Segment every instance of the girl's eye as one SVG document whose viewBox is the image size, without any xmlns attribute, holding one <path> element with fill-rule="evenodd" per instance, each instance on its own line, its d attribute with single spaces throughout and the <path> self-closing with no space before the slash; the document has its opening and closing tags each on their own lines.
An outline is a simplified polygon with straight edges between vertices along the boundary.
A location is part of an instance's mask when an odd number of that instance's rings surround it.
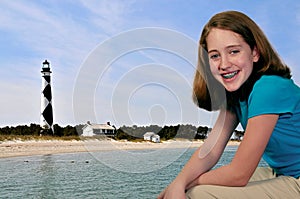
<svg viewBox="0 0 300 199">
<path fill-rule="evenodd" d="M 219 54 L 212 54 L 211 56 L 210 54 L 210 59 L 214 59 L 213 60 L 218 58 L 219 56 Z"/>
<path fill-rule="evenodd" d="M 232 50 L 231 49 L 230 54 L 236 54 L 240 52 L 239 50 Z"/>
</svg>

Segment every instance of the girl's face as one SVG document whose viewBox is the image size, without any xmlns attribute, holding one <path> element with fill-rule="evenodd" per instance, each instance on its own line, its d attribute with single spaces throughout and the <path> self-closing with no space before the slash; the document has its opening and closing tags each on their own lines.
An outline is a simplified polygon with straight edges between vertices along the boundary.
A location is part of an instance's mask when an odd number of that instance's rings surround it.
<svg viewBox="0 0 300 199">
<path fill-rule="evenodd" d="M 213 28 L 208 35 L 206 39 L 210 68 L 212 74 L 215 78 L 218 81 L 224 86 L 227 91 L 232 92 L 238 90 L 242 86 L 252 73 L 253 67 L 253 63 L 258 61 L 259 57 L 259 54 L 256 47 L 252 50 L 248 44 L 244 40 L 240 35 L 229 30 L 225 30 L 216 28 Z"/>
</svg>

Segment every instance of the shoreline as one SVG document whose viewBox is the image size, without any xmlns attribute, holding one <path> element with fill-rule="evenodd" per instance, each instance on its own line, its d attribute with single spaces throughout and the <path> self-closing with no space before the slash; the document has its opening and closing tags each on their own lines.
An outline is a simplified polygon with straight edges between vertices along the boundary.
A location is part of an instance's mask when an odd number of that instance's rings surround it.
<svg viewBox="0 0 300 199">
<path fill-rule="evenodd" d="M 53 154 L 75 153 L 84 152 L 99 152 L 103 151 L 124 150 L 147 150 L 160 149 L 183 148 L 196 148 L 202 145 L 204 141 L 200 140 L 191 141 L 189 140 L 170 140 L 159 143 L 148 142 L 146 141 L 141 142 L 119 141 L 107 139 L 106 140 L 89 139 L 85 140 L 74 140 L 70 141 L 56 140 L 33 140 L 23 141 L 17 140 L 0 142 L 0 159 L 24 156 L 46 155 Z M 233 141 L 229 141 L 227 146 L 239 145 L 240 142 Z"/>
</svg>

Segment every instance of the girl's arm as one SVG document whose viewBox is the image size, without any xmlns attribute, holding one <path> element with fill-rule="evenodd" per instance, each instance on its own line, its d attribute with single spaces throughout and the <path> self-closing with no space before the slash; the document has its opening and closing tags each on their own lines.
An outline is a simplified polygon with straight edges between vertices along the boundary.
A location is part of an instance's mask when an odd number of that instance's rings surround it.
<svg viewBox="0 0 300 199">
<path fill-rule="evenodd" d="M 274 114 L 267 114 L 254 117 L 249 119 L 248 122 L 244 138 L 239 147 L 231 163 L 230 164 L 208 172 L 202 175 L 196 180 L 198 185 L 205 184 L 215 185 L 232 186 L 246 186 L 248 182 L 255 170 L 268 143 L 270 137 L 272 133 L 277 122 L 279 116 Z"/>
<path fill-rule="evenodd" d="M 211 169 L 217 162 L 222 154 L 227 143 L 233 131 L 236 127 L 238 123 L 237 119 L 235 114 L 229 111 L 225 110 L 221 110 L 219 114 L 218 118 L 213 128 L 208 137 L 200 148 L 196 150 L 190 159 L 176 178 L 166 189 L 166 190 L 162 192 L 158 198 L 180 198 L 180 196 L 185 199 L 185 190 L 189 187 L 188 185 L 201 175 Z"/>
</svg>

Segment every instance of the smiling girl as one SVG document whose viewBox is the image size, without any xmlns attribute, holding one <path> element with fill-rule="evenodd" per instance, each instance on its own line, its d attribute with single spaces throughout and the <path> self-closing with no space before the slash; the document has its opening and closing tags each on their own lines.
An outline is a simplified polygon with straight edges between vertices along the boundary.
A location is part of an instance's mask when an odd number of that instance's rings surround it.
<svg viewBox="0 0 300 199">
<path fill-rule="evenodd" d="M 199 107 L 209 111 L 218 110 L 219 115 L 211 132 L 203 145 L 197 149 L 185 166 L 172 183 L 160 194 L 158 198 L 175 199 L 194 198 L 226 198 L 230 199 L 239 198 L 273 198 L 300 198 L 300 89 L 291 79 L 290 69 L 282 62 L 262 31 L 249 17 L 242 13 L 234 11 L 228 11 L 217 14 L 211 18 L 202 31 L 199 47 L 199 61 L 194 80 L 194 101 Z M 212 170 L 221 156 L 232 133 L 240 122 L 245 131 L 244 137 L 238 148 L 235 155 L 230 164 Z M 270 166 L 265 168 L 257 168 L 259 162 L 262 157 Z"/>
</svg>

